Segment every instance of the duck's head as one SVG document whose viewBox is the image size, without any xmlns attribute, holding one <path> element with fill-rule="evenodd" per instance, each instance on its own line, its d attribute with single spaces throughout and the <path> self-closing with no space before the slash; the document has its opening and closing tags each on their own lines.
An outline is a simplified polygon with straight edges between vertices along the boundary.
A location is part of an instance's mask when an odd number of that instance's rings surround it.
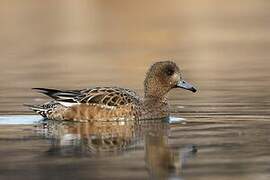
<svg viewBox="0 0 270 180">
<path fill-rule="evenodd" d="M 159 97 L 161 98 L 166 94 L 172 89 L 176 88 L 180 88 L 194 92 L 196 92 L 197 91 L 195 87 L 182 79 L 179 67 L 173 62 L 171 61 L 160 61 L 162 62 L 157 62 L 152 65 L 148 71 L 144 82 L 145 93 L 145 97 Z"/>
</svg>

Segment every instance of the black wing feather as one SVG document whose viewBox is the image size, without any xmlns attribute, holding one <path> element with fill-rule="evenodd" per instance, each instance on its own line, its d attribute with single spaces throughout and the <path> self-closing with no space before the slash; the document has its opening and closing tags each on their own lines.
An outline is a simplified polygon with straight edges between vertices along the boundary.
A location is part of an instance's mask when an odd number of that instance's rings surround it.
<svg viewBox="0 0 270 180">
<path fill-rule="evenodd" d="M 75 98 L 80 95 L 80 90 L 61 91 L 61 90 L 45 88 L 33 88 L 33 89 L 38 91 L 38 92 L 46 95 L 58 101 L 67 102 L 77 102 L 77 100 Z"/>
</svg>

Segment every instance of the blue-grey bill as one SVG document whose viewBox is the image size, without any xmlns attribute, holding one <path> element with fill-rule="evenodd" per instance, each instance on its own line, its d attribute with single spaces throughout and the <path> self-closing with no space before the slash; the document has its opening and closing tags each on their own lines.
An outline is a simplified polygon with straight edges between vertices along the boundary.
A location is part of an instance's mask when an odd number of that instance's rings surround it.
<svg viewBox="0 0 270 180">
<path fill-rule="evenodd" d="M 183 80 L 182 80 L 178 82 L 177 87 L 192 91 L 193 92 L 195 93 L 197 90 L 193 85 Z"/>
</svg>

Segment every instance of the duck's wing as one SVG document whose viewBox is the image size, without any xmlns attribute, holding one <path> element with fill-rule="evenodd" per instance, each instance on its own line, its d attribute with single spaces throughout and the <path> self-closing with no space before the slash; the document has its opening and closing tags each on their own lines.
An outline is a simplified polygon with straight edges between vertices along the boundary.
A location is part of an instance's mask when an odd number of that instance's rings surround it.
<svg viewBox="0 0 270 180">
<path fill-rule="evenodd" d="M 131 103 L 138 103 L 140 102 L 139 98 L 134 91 L 127 89 L 115 87 L 94 87 L 96 88 L 92 88 L 80 90 L 70 90 L 66 91 L 54 89 L 39 88 L 35 88 L 33 89 L 37 90 L 42 93 L 45 94 L 54 99 L 60 103 L 66 106 L 69 102 L 69 105 L 73 105 L 77 103 L 98 104 L 110 106 L 114 106 L 125 105 Z"/>
</svg>

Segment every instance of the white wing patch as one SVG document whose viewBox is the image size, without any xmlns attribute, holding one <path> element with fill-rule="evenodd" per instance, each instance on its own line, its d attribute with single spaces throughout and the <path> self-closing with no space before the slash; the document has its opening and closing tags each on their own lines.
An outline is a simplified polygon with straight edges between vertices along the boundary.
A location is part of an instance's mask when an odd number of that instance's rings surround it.
<svg viewBox="0 0 270 180">
<path fill-rule="evenodd" d="M 71 102 L 67 102 L 59 101 L 57 102 L 66 107 L 70 107 L 75 105 L 79 105 L 81 103 Z"/>
</svg>

